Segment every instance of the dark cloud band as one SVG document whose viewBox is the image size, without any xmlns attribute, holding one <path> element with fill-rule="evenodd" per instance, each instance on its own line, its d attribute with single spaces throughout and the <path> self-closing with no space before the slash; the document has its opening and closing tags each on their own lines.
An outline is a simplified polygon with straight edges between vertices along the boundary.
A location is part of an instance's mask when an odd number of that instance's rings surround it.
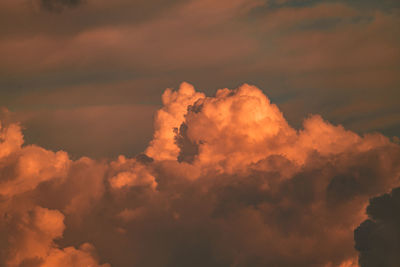
<svg viewBox="0 0 400 267">
<path fill-rule="evenodd" d="M 76 7 L 84 2 L 82 1 L 84 0 L 40 0 L 41 7 L 49 11 L 54 11 L 59 12 L 63 10 L 63 9 L 67 7 L 71 8 L 72 7 Z"/>
</svg>

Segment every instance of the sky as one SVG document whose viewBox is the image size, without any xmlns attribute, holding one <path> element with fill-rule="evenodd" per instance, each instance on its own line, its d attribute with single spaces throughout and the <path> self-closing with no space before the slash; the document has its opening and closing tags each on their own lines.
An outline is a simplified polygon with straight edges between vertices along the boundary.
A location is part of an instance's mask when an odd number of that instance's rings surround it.
<svg viewBox="0 0 400 267">
<path fill-rule="evenodd" d="M 260 266 L 339 267 L 398 267 L 400 260 L 400 87 L 400 2 L 396 0 L 356 0 L 350 1 L 282 0 L 1 0 L 0 5 L 0 266 L 11 267 L 158 267 L 165 266 L 256 267 Z"/>
<path fill-rule="evenodd" d="M 154 112 L 161 107 L 161 94 L 167 88 L 177 88 L 181 82 L 188 82 L 211 97 L 219 88 L 235 88 L 245 83 L 259 87 L 277 104 L 294 127 L 299 128 L 304 117 L 310 114 L 320 114 L 328 120 L 359 133 L 379 131 L 389 137 L 400 136 L 400 112 L 399 105 L 400 65 L 399 2 L 395 0 L 374 1 L 256 0 L 213 1 L 209 0 L 187 1 L 145 0 L 5 0 L 0 2 L 0 106 L 7 108 L 24 127 L 26 141 L 54 150 L 62 149 L 77 157 L 115 158 L 120 154 L 132 156 L 144 150 L 152 136 Z"/>
</svg>

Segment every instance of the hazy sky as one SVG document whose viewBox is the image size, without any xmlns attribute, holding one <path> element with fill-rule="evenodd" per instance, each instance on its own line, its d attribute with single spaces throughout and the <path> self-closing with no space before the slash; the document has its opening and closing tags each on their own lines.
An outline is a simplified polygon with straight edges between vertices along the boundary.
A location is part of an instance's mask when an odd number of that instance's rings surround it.
<svg viewBox="0 0 400 267">
<path fill-rule="evenodd" d="M 272 0 L 173 0 L 1 0 L 0 5 L 0 104 L 11 112 L 8 116 L 22 123 L 27 143 L 35 143 L 54 150 L 63 149 L 74 156 L 115 157 L 120 154 L 133 155 L 143 151 L 152 137 L 154 112 L 161 106 L 161 93 L 167 88 L 177 88 L 182 81 L 190 82 L 199 90 L 212 97 L 219 88 L 235 88 L 244 83 L 256 85 L 281 109 L 291 125 L 300 128 L 302 119 L 311 113 L 321 114 L 325 119 L 360 133 L 379 131 L 390 137 L 400 136 L 400 2 L 395 0 L 342 1 Z"/>
</svg>

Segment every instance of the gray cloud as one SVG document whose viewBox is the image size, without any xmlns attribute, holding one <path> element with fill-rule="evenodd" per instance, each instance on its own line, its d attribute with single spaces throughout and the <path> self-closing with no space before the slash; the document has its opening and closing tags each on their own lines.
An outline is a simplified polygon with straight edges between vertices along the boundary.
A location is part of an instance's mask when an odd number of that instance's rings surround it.
<svg viewBox="0 0 400 267">
<path fill-rule="evenodd" d="M 41 7 L 49 11 L 61 12 L 65 7 L 72 8 L 72 7 L 76 7 L 84 2 L 84 0 L 40 0 Z"/>
<path fill-rule="evenodd" d="M 361 267 L 372 267 L 376 266 L 389 267 L 394 267 L 398 266 L 400 259 L 399 250 L 400 252 L 400 187 L 392 189 L 391 193 L 384 194 L 380 196 L 372 198 L 367 208 L 367 212 L 369 219 L 366 220 L 354 231 L 355 247 L 359 252 L 359 263 Z"/>
</svg>

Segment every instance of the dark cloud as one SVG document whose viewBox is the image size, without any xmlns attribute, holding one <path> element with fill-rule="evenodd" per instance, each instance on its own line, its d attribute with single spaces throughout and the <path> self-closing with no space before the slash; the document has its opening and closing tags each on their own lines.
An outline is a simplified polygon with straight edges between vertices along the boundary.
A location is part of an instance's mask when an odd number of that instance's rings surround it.
<svg viewBox="0 0 400 267">
<path fill-rule="evenodd" d="M 49 11 L 61 12 L 63 9 L 67 7 L 68 8 L 76 7 L 84 2 L 84 0 L 40 0 L 41 7 Z"/>
<path fill-rule="evenodd" d="M 369 219 L 366 220 L 354 231 L 355 247 L 359 252 L 359 263 L 361 267 L 373 267 L 377 266 L 388 267 L 395 267 L 399 265 L 400 261 L 400 187 L 399 187 L 392 190 L 390 194 L 388 193 L 371 199 L 367 208 L 367 212 Z"/>
<path fill-rule="evenodd" d="M 66 8 L 71 8 L 76 7 L 80 5 L 85 1 L 83 0 L 40 0 L 40 4 L 42 8 L 49 11 L 60 12 L 64 10 Z"/>
<path fill-rule="evenodd" d="M 194 161 L 195 157 L 198 153 L 198 145 L 194 143 L 188 138 L 187 133 L 187 125 L 183 123 L 180 125 L 179 129 L 175 127 L 174 131 L 176 134 L 175 141 L 180 150 L 180 152 L 177 158 L 179 162 L 186 162 L 191 163 Z"/>
</svg>

